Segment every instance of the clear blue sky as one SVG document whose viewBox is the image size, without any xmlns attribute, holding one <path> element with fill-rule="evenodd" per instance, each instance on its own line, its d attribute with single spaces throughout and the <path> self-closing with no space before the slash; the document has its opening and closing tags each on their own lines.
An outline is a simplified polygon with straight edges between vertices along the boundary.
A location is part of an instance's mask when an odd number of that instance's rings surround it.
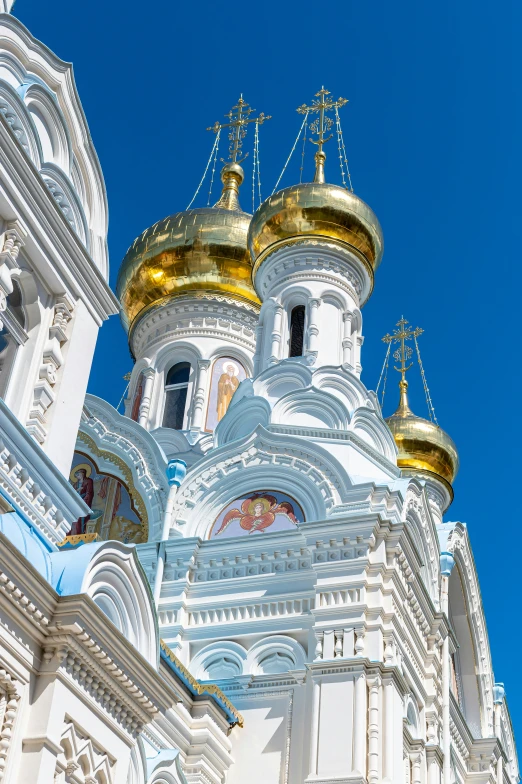
<svg viewBox="0 0 522 784">
<path fill-rule="evenodd" d="M 241 92 L 256 109 L 274 116 L 261 130 L 261 166 L 265 197 L 272 190 L 300 124 L 295 108 L 310 100 L 323 83 L 333 94 L 346 96 L 351 101 L 341 112 L 355 192 L 370 204 L 383 224 L 385 253 L 372 298 L 364 309 L 363 381 L 375 388 L 384 354 L 381 338 L 402 315 L 426 330 L 421 339 L 424 364 L 440 424 L 452 435 L 460 451 L 461 469 L 455 485 L 455 500 L 446 518 L 467 522 L 475 554 L 489 629 L 496 679 L 504 681 L 517 736 L 522 739 L 522 713 L 518 655 L 522 644 L 518 555 L 519 515 L 513 508 L 520 485 L 520 337 L 516 313 L 520 313 L 521 61 L 521 3 L 500 0 L 494 6 L 481 0 L 365 1 L 237 3 L 107 0 L 103 3 L 63 0 L 17 0 L 13 13 L 60 57 L 73 62 L 78 88 L 104 173 L 109 198 L 111 279 L 114 284 L 120 261 L 133 238 L 156 220 L 186 207 L 202 174 L 213 138 L 204 129 L 225 114 Z M 133 366 L 117 316 L 101 329 L 89 390 L 116 405 L 125 387 L 122 377 Z M 426 415 L 419 381 L 411 394 L 416 412 Z M 338 172 L 332 141 L 327 173 L 336 181 Z M 385 409 L 390 414 L 398 396 L 390 383 Z M 249 210 L 250 192 L 246 187 L 242 206 Z"/>
</svg>

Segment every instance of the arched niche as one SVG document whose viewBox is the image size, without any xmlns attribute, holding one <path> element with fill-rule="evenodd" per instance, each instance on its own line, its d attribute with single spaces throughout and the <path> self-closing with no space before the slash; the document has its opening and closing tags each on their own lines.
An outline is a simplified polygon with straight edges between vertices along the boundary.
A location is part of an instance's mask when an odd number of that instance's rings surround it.
<svg viewBox="0 0 522 784">
<path fill-rule="evenodd" d="M 240 383 L 247 378 L 248 374 L 244 360 L 239 360 L 234 356 L 228 354 L 215 357 L 211 365 L 209 377 L 208 396 L 206 406 L 205 428 L 206 432 L 213 432 L 226 413 L 233 397 Z"/>
<path fill-rule="evenodd" d="M 42 163 L 55 163 L 65 174 L 69 175 L 72 156 L 71 142 L 65 119 L 61 111 L 58 107 L 53 96 L 40 84 L 34 82 L 24 85 L 22 89 L 24 101 L 30 116 L 37 131 L 43 156 Z"/>
<path fill-rule="evenodd" d="M 148 523 L 145 507 L 142 499 L 132 483 L 125 483 L 122 479 L 100 467 L 91 455 L 77 450 L 74 454 L 70 474 L 70 481 L 92 510 L 92 515 L 77 522 L 71 529 L 71 534 L 88 533 L 96 533 L 104 540 L 114 539 L 127 544 L 135 544 L 146 542 L 148 537 Z"/>
<path fill-rule="evenodd" d="M 212 643 L 207 645 L 194 656 L 190 664 L 190 669 L 196 680 L 217 680 L 231 678 L 241 675 L 245 672 L 245 664 L 247 657 L 247 652 L 243 646 L 235 642 L 226 640 Z"/>
<path fill-rule="evenodd" d="M 284 635 L 273 635 L 255 643 L 249 650 L 246 663 L 246 671 L 254 675 L 284 674 L 290 670 L 305 669 L 306 653 L 301 644 L 292 638 Z"/>
<path fill-rule="evenodd" d="M 481 700 L 477 675 L 479 671 L 473 634 L 470 626 L 468 604 L 466 598 L 465 584 L 462 578 L 458 562 L 453 569 L 449 581 L 449 617 L 458 642 L 458 648 L 453 657 L 454 676 L 456 681 L 457 692 L 456 697 L 472 734 L 476 737 L 482 737 L 481 716 Z"/>
</svg>

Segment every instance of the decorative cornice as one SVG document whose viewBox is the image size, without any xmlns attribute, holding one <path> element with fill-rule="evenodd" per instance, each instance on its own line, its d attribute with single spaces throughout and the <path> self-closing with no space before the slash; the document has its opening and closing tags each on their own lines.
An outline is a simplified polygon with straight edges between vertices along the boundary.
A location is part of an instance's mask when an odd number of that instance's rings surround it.
<svg viewBox="0 0 522 784">
<path fill-rule="evenodd" d="M 130 733 L 135 737 L 141 732 L 143 725 L 152 720 L 158 711 L 158 707 L 148 698 L 131 678 L 126 674 L 88 633 L 77 624 L 63 626 L 48 627 L 49 636 L 44 645 L 42 673 L 57 668 L 69 674 L 80 686 Z"/>
</svg>

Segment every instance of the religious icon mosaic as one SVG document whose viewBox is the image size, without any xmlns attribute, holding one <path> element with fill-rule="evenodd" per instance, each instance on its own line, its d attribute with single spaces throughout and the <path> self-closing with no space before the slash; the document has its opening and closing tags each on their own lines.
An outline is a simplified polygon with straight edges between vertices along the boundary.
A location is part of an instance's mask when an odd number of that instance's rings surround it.
<svg viewBox="0 0 522 784">
<path fill-rule="evenodd" d="M 237 360 L 227 357 L 221 357 L 214 362 L 212 372 L 208 407 L 207 411 L 206 430 L 213 431 L 226 412 L 233 396 L 239 385 L 246 377 L 246 373 L 243 367 Z"/>
<path fill-rule="evenodd" d="M 92 510 L 92 514 L 87 517 L 81 518 L 73 524 L 69 535 L 88 533 L 98 533 L 103 540 L 115 539 L 127 544 L 146 542 L 145 528 L 126 485 L 119 479 L 109 474 L 100 472 L 92 458 L 75 451 L 69 479 L 78 493 Z"/>
<path fill-rule="evenodd" d="M 282 493 L 262 490 L 254 492 L 241 496 L 226 506 L 218 516 L 212 527 L 209 538 L 224 538 L 268 532 L 273 532 L 295 528 L 300 523 L 304 522 L 303 511 L 294 499 Z"/>
</svg>

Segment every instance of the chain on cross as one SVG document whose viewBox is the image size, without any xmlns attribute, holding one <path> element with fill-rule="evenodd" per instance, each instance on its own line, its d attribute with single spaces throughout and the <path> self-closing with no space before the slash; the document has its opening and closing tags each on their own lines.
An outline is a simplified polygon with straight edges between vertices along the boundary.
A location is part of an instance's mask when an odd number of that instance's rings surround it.
<svg viewBox="0 0 522 784">
<path fill-rule="evenodd" d="M 333 124 L 333 119 L 327 116 L 327 112 L 337 109 L 348 103 L 347 99 L 341 97 L 336 101 L 327 97 L 331 94 L 323 86 L 312 102 L 311 107 L 304 104 L 297 108 L 297 112 L 301 114 L 316 113 L 319 115 L 309 126 L 311 132 L 319 137 L 316 139 L 311 139 L 312 143 L 318 145 L 318 151 L 322 151 L 323 145 L 334 135 L 324 136 L 331 128 Z"/>
<path fill-rule="evenodd" d="M 248 156 L 248 152 L 241 158 L 243 140 L 247 133 L 246 125 L 253 122 L 259 125 L 272 118 L 262 113 L 256 118 L 249 116 L 256 111 L 246 103 L 241 95 L 237 103 L 225 117 L 229 118 L 229 123 L 219 123 L 218 121 L 212 126 L 206 129 L 217 134 L 222 128 L 230 128 L 228 139 L 230 140 L 229 153 L 229 160 L 235 163 L 240 164 Z"/>
</svg>

